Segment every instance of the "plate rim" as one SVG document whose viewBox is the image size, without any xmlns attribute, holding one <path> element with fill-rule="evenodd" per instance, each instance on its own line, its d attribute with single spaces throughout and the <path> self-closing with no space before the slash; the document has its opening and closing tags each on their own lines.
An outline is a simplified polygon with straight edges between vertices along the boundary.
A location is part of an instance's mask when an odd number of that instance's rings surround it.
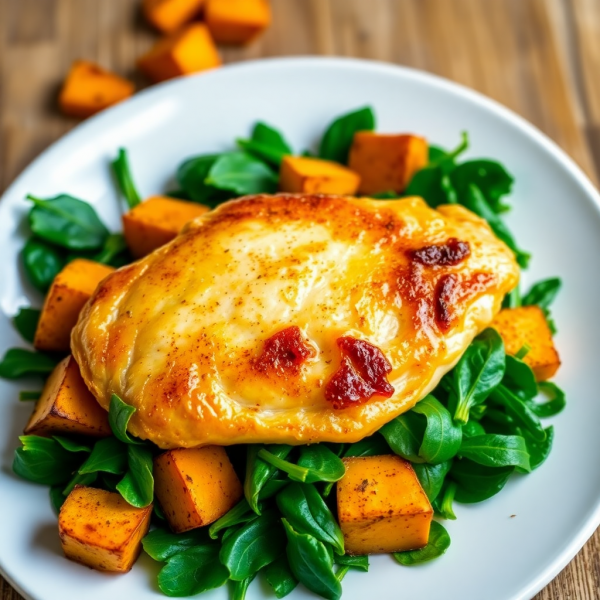
<svg viewBox="0 0 600 600">
<path fill-rule="evenodd" d="M 0 206 L 7 202 L 7 198 L 13 195 L 32 172 L 39 168 L 78 136 L 84 136 L 86 132 L 119 118 L 120 113 L 135 111 L 136 105 L 166 96 L 173 90 L 184 87 L 197 78 L 212 79 L 235 76 L 235 72 L 279 68 L 303 68 L 356 70 L 386 74 L 419 81 L 443 90 L 481 107 L 512 124 L 555 159 L 587 196 L 600 215 L 600 194 L 592 181 L 579 165 L 554 141 L 534 125 L 504 105 L 480 92 L 441 76 L 411 67 L 369 59 L 346 57 L 327 57 L 304 55 L 300 56 L 262 58 L 229 64 L 213 70 L 177 78 L 154 85 L 137 92 L 129 99 L 105 110 L 79 123 L 36 156 L 13 180 L 0 197 Z M 564 547 L 537 577 L 519 591 L 511 600 L 522 600 L 532 597 L 554 579 L 571 561 L 600 525 L 600 497 L 598 497 L 584 524 L 568 545 Z M 28 600 L 43 600 L 32 595 L 6 571 L 0 557 L 0 575 L 20 594 Z"/>
</svg>

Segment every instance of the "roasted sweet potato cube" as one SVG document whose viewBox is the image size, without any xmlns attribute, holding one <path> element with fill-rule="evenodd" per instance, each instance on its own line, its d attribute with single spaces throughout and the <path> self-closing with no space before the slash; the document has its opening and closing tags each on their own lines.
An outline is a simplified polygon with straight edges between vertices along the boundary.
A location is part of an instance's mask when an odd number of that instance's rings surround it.
<svg viewBox="0 0 600 600">
<path fill-rule="evenodd" d="M 76 259 L 69 263 L 64 268 L 55 278 L 46 297 L 36 331 L 34 339 L 34 346 L 40 350 L 65 352 L 69 350 L 71 331 L 75 325 L 81 310 L 100 282 L 115 269 L 86 259 Z"/>
<path fill-rule="evenodd" d="M 134 84 L 90 62 L 78 60 L 74 62 L 68 74 L 59 96 L 59 105 L 63 113 L 72 116 L 85 118 L 94 114 L 131 96 L 134 92 Z"/>
<path fill-rule="evenodd" d="M 208 0 L 205 12 L 205 21 L 217 43 L 230 44 L 243 44 L 249 42 L 270 25 L 271 19 L 271 10 L 268 0 Z"/>
<path fill-rule="evenodd" d="M 67 558 L 83 564 L 96 570 L 123 573 L 131 569 L 141 550 L 141 541 L 148 531 L 152 512 L 152 505 L 144 508 L 135 508 L 128 504 L 120 494 L 83 486 L 76 486 L 66 499 L 59 513 L 59 533 L 63 550 Z"/>
<path fill-rule="evenodd" d="M 208 446 L 203 448 L 189 449 L 178 449 L 167 451 L 156 458 L 154 464 L 155 495 L 163 510 L 173 532 L 183 532 L 212 523 L 231 509 L 241 498 L 243 494 L 242 486 L 223 447 L 217 446 Z"/>
<path fill-rule="evenodd" d="M 160 40 L 144 55 L 138 59 L 138 66 L 151 81 L 158 82 L 170 79 L 179 76 L 214 68 L 221 65 L 221 60 L 208 28 L 202 23 L 193 23 Z"/>
<path fill-rule="evenodd" d="M 512 355 L 516 354 L 525 344 L 530 348 L 523 360 L 531 367 L 538 381 L 543 381 L 552 377 L 561 365 L 559 356 L 554 344 L 552 334 L 543 310 L 537 306 L 526 306 L 522 307 L 503 309 L 496 317 L 491 325 L 499 332 L 504 342 L 506 353 Z"/>
<path fill-rule="evenodd" d="M 428 144 L 424 138 L 408 134 L 384 134 L 367 131 L 360 131 L 355 134 L 349 157 L 349 168 L 360 175 L 360 183 L 359 192 L 364 195 L 390 191 L 400 193 L 405 189 L 415 173 L 426 165 L 428 161 Z"/>
<path fill-rule="evenodd" d="M 24 432 L 25 434 L 46 435 L 54 435 L 64 433 L 77 434 L 94 437 L 103 437 L 112 435 L 107 412 L 100 406 L 83 381 L 79 368 L 72 356 L 68 356 L 59 363 L 48 379 Z"/>
<path fill-rule="evenodd" d="M 143 0 L 142 9 L 145 17 L 156 28 L 165 33 L 173 32 L 192 19 L 200 10 L 205 0 Z"/>
<path fill-rule="evenodd" d="M 201 204 L 159 196 L 150 198 L 133 208 L 123 216 L 124 235 L 130 250 L 134 257 L 139 258 L 144 256 L 175 238 L 181 230 L 185 224 L 208 211 L 208 207 Z"/>
<path fill-rule="evenodd" d="M 76 259 L 69 263 L 64 268 L 55 278 L 46 297 L 34 338 L 34 345 L 38 350 L 65 352 L 69 350 L 71 331 L 75 325 L 81 310 L 100 282 L 115 269 L 86 259 Z"/>
<path fill-rule="evenodd" d="M 280 166 L 280 190 L 285 192 L 300 193 L 329 194 L 350 195 L 356 194 L 360 181 L 359 175 L 335 162 L 320 159 L 294 156 L 285 156 Z"/>
<path fill-rule="evenodd" d="M 348 458 L 344 459 L 346 473 L 337 485 L 338 518 L 344 537 L 346 552 L 352 555 L 399 552 L 424 547 L 428 541 L 430 525 L 433 517 L 433 510 L 410 463 L 395 455 L 383 455 L 379 456 Z"/>
</svg>

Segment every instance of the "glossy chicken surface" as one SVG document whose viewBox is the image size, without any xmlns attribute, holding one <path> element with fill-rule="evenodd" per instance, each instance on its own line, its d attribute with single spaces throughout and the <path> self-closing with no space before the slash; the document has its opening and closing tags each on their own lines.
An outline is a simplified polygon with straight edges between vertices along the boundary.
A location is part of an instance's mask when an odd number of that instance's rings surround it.
<svg viewBox="0 0 600 600">
<path fill-rule="evenodd" d="M 206 444 L 352 442 L 370 434 L 425 396 L 454 365 L 475 335 L 491 322 L 504 296 L 518 281 L 518 269 L 511 251 L 494 236 L 486 223 L 459 205 L 443 206 L 434 211 L 419 198 L 386 201 L 325 196 L 279 194 L 247 197 L 227 203 L 191 222 L 174 241 L 106 278 L 87 304 L 72 335 L 72 350 L 84 379 L 102 406 L 108 408 L 112 392 L 137 409 L 130 422 L 131 432 L 164 448 L 192 447 Z"/>
</svg>

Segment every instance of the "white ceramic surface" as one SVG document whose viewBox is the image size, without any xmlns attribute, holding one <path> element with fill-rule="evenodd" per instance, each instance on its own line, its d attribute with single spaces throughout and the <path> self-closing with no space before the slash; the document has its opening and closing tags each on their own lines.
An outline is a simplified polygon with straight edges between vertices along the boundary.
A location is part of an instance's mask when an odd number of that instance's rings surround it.
<svg viewBox="0 0 600 600">
<path fill-rule="evenodd" d="M 600 197 L 578 168 L 549 140 L 517 116 L 482 96 L 446 81 L 416 71 L 364 61 L 300 58 L 246 63 L 156 86 L 82 124 L 41 155 L 11 186 L 0 203 L 0 353 L 10 346 L 25 346 L 9 322 L 21 305 L 41 306 L 42 298 L 25 282 L 16 257 L 24 241 L 22 220 L 28 205 L 23 199 L 27 192 L 46 197 L 63 191 L 88 200 L 114 229 L 120 224 L 118 202 L 107 164 L 120 145 L 129 148 L 136 180 L 144 196 L 171 188 L 174 170 L 180 161 L 190 155 L 229 149 L 234 138 L 248 134 L 253 123 L 260 118 L 282 129 L 298 151 L 313 144 L 333 116 L 370 103 L 376 110 L 379 131 L 414 131 L 445 147 L 455 147 L 463 130 L 470 132 L 471 146 L 467 156 L 499 158 L 516 177 L 509 222 L 522 247 L 533 252 L 531 268 L 524 276 L 525 283 L 558 274 L 565 284 L 553 310 L 559 329 L 556 339 L 564 363 L 556 381 L 568 391 L 568 408 L 555 419 L 555 447 L 547 463 L 531 475 L 514 477 L 500 495 L 478 506 L 457 505 L 458 521 L 447 523 L 453 542 L 445 558 L 414 568 L 399 567 L 390 556 L 373 557 L 369 574 L 349 573 L 344 581 L 344 600 L 407 598 L 411 600 L 513 600 L 530 598 L 571 559 L 600 522 L 600 434 L 600 403 L 596 397 L 599 285 L 595 260 L 600 254 Z M 0 570 L 25 597 L 35 600 L 87 600 L 160 598 L 154 579 L 159 567 L 144 556 L 128 576 L 104 575 L 66 561 L 62 555 L 46 488 L 18 480 L 11 472 L 12 455 L 32 405 L 18 402 L 18 388 L 36 389 L 36 382 L 10 383 L 0 380 Z M 256 581 L 247 599 L 273 597 L 264 583 Z M 226 599 L 225 588 L 204 595 L 208 600 Z M 309 594 L 298 587 L 292 599 L 309 598 Z"/>
</svg>

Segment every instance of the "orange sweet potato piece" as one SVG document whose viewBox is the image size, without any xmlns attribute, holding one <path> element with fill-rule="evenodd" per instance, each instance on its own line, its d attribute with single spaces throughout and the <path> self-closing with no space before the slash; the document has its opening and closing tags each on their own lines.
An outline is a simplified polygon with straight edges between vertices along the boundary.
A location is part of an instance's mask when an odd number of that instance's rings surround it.
<svg viewBox="0 0 600 600">
<path fill-rule="evenodd" d="M 170 450 L 157 457 L 154 463 L 155 495 L 163 510 L 172 531 L 179 533 L 210 524 L 230 510 L 243 496 L 242 486 L 224 449 L 219 446 L 208 446 L 203 448 Z"/>
<path fill-rule="evenodd" d="M 138 66 L 151 81 L 158 82 L 170 79 L 179 76 L 214 68 L 221 65 L 221 60 L 208 28 L 202 23 L 192 23 L 184 28 L 158 41 L 156 45 L 138 59 Z"/>
<path fill-rule="evenodd" d="M 410 463 L 395 455 L 344 458 L 346 473 L 337 485 L 337 502 L 339 523 L 343 533 L 346 552 L 352 555 L 395 552 L 421 548 L 428 543 L 430 527 L 434 512 Z"/>
<path fill-rule="evenodd" d="M 124 235 L 128 246 L 134 257 L 139 258 L 144 256 L 175 238 L 186 223 L 210 210 L 206 205 L 159 196 L 154 196 L 141 203 L 123 215 L 123 221 Z"/>
<path fill-rule="evenodd" d="M 76 486 L 66 499 L 59 513 L 59 534 L 63 550 L 67 558 L 100 571 L 124 573 L 131 569 L 141 550 L 141 541 L 148 531 L 152 512 L 152 505 L 144 508 L 136 508 L 128 504 L 120 494 L 83 486 Z"/>
<path fill-rule="evenodd" d="M 86 259 L 76 259 L 67 265 L 55 278 L 46 297 L 34 338 L 34 345 L 38 350 L 66 352 L 70 347 L 70 334 L 76 323 L 81 310 L 100 282 L 115 269 Z"/>
<path fill-rule="evenodd" d="M 59 363 L 46 382 L 42 394 L 24 431 L 25 434 L 46 435 L 54 435 L 64 433 L 68 433 L 96 437 L 104 437 L 112 435 L 108 420 L 108 414 L 98 403 L 86 386 L 81 376 L 79 368 L 72 356 L 68 356 Z"/>
<path fill-rule="evenodd" d="M 190 21 L 194 16 L 198 14 L 205 0 L 143 0 L 142 8 L 145 18 L 156 28 L 165 33 L 170 33 L 178 29 L 183 25 Z"/>
<path fill-rule="evenodd" d="M 206 23 L 216 41 L 225 44 L 245 44 L 254 38 L 270 25 L 271 19 L 271 10 L 268 0 L 208 0 L 205 12 Z"/>
<path fill-rule="evenodd" d="M 415 172 L 424 167 L 428 161 L 428 145 L 425 139 L 417 136 L 406 134 L 383 134 L 366 131 L 360 131 L 355 134 L 349 157 L 349 168 L 359 174 L 361 181 L 359 189 L 360 193 L 366 195 L 389 191 L 400 193 L 406 188 Z"/>
<path fill-rule="evenodd" d="M 320 159 L 294 156 L 285 156 L 282 161 L 280 169 L 280 191 L 296 193 L 314 193 L 348 195 L 356 194 L 360 181 L 359 176 L 349 169 L 334 162 Z"/>
<path fill-rule="evenodd" d="M 70 116 L 86 118 L 133 95 L 135 86 L 130 82 L 90 62 L 78 60 L 73 63 L 60 93 L 59 98 L 59 105 L 63 113 Z"/>
<path fill-rule="evenodd" d="M 537 381 L 543 381 L 551 378 L 556 372 L 561 364 L 559 356 L 554 344 L 552 334 L 543 311 L 539 306 L 524 306 L 523 307 L 503 309 L 496 317 L 491 325 L 498 331 L 504 341 L 506 353 L 514 355 L 526 344 L 530 349 L 523 360 L 532 368 Z"/>
</svg>

